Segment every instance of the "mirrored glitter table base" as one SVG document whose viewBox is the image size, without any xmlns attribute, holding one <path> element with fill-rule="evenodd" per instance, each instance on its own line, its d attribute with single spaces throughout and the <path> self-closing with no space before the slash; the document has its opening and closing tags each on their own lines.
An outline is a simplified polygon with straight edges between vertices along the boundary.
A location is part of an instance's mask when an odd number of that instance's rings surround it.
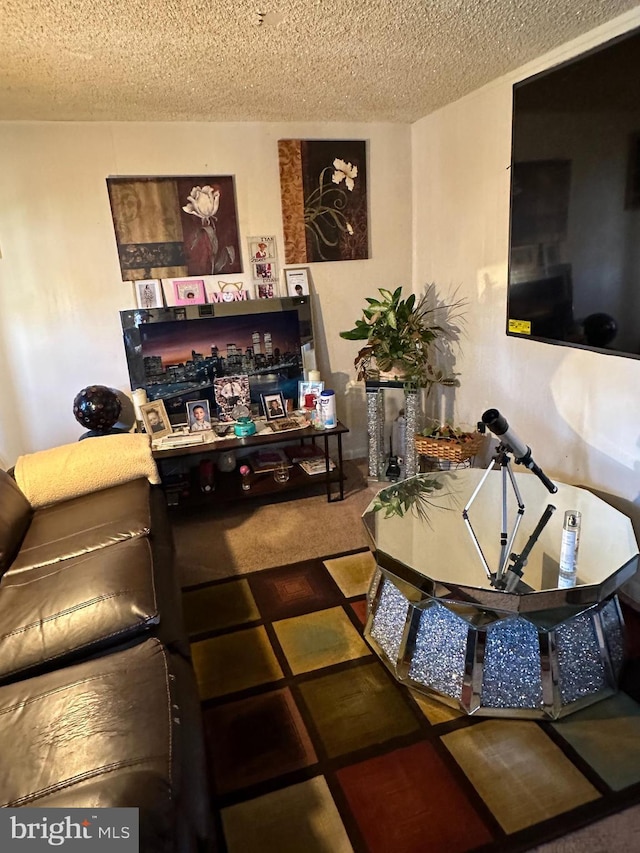
<svg viewBox="0 0 640 853">
<path fill-rule="evenodd" d="M 364 636 L 400 682 L 464 712 L 473 715 L 558 719 L 615 693 L 624 653 L 624 623 L 617 597 L 613 596 L 583 609 L 559 609 L 525 614 L 489 610 L 478 605 L 428 596 L 385 570 L 377 568 L 368 593 L 368 617 Z"/>
</svg>

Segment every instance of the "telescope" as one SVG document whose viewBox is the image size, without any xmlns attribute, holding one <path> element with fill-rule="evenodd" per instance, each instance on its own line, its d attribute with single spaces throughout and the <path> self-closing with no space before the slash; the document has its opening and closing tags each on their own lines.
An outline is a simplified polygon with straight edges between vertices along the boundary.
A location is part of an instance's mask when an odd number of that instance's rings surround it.
<svg viewBox="0 0 640 853">
<path fill-rule="evenodd" d="M 531 448 L 522 442 L 510 427 L 506 420 L 497 409 L 487 409 L 482 416 L 482 423 L 500 440 L 500 444 L 509 452 L 513 454 L 514 459 L 517 464 L 522 464 L 538 477 L 552 495 L 557 492 L 557 486 L 550 480 L 533 460 Z"/>
</svg>

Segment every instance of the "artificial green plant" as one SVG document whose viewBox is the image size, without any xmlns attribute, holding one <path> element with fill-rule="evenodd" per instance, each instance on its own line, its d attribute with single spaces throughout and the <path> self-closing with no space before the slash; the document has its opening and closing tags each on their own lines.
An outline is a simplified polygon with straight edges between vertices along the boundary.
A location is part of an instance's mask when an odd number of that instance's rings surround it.
<svg viewBox="0 0 640 853">
<path fill-rule="evenodd" d="M 408 385 L 429 390 L 435 384 L 454 386 L 459 384 L 457 374 L 445 371 L 437 365 L 437 347 L 439 342 L 448 343 L 458 338 L 459 328 L 454 321 L 459 315 L 458 310 L 465 304 L 464 300 L 457 300 L 448 305 L 437 304 L 435 285 L 431 284 L 419 299 L 413 294 L 403 300 L 401 286 L 392 292 L 383 288 L 379 288 L 380 298 L 366 298 L 368 304 L 351 330 L 341 332 L 340 336 L 346 340 L 367 341 L 354 358 L 358 380 L 375 378 L 380 372 L 394 372 L 398 380 Z"/>
</svg>

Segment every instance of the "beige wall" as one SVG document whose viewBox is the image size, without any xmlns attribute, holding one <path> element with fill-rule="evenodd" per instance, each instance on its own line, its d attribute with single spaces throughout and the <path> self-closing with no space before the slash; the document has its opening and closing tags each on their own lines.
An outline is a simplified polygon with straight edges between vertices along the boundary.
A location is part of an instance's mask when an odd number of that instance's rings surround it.
<svg viewBox="0 0 640 853">
<path fill-rule="evenodd" d="M 487 407 L 498 407 L 521 438 L 532 447 L 536 461 L 548 474 L 570 482 L 587 484 L 640 505 L 640 361 L 506 337 L 505 330 L 508 241 L 511 89 L 514 82 L 591 47 L 640 23 L 640 9 L 615 23 L 598 30 L 443 109 L 413 125 L 414 241 L 414 281 L 418 287 L 424 280 L 434 280 L 441 285 L 455 284 L 469 300 L 466 334 L 458 364 L 462 383 L 456 394 L 456 418 L 474 423 Z"/>
<path fill-rule="evenodd" d="M 408 125 L 252 124 L 0 123 L 0 184 L 2 200 L 0 211 L 0 364 L 3 382 L 0 397 L 0 464 L 10 466 L 20 454 L 76 440 L 83 431 L 72 415 L 74 394 L 91 382 L 130 392 L 118 311 L 134 307 L 133 294 L 121 281 L 105 180 L 108 175 L 234 174 L 245 270 L 249 268 L 246 238 L 256 234 L 276 234 L 281 261 L 283 252 L 277 148 L 279 138 L 368 139 L 371 259 L 364 261 L 310 265 L 315 296 L 317 352 L 323 379 L 338 392 L 338 413 L 353 430 L 344 447 L 352 455 L 366 454 L 366 429 L 362 387 L 350 386 L 357 345 L 338 338 L 338 332 L 352 326 L 366 297 L 383 285 L 411 284 L 411 133 Z"/>
</svg>

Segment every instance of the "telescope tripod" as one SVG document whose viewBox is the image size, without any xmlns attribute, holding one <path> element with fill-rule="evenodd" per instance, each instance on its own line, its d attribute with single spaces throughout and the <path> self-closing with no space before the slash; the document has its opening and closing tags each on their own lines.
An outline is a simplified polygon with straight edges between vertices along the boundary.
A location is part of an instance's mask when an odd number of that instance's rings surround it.
<svg viewBox="0 0 640 853">
<path fill-rule="evenodd" d="M 489 475 L 494 469 L 493 464 L 488 467 L 462 512 L 463 518 L 477 551 L 490 584 L 496 589 L 513 592 L 521 581 L 529 554 L 556 508 L 553 504 L 548 504 L 534 530 L 520 554 L 512 553 L 512 547 L 524 514 L 525 508 L 512 468 L 508 448 L 501 443 L 497 447 L 493 462 L 499 465 L 502 473 L 502 517 L 500 539 L 500 552 L 496 571 L 491 570 L 470 520 L 469 510 Z M 508 534 L 508 519 L 507 492 L 508 482 L 510 482 L 516 499 L 518 510 L 511 530 Z"/>
</svg>

